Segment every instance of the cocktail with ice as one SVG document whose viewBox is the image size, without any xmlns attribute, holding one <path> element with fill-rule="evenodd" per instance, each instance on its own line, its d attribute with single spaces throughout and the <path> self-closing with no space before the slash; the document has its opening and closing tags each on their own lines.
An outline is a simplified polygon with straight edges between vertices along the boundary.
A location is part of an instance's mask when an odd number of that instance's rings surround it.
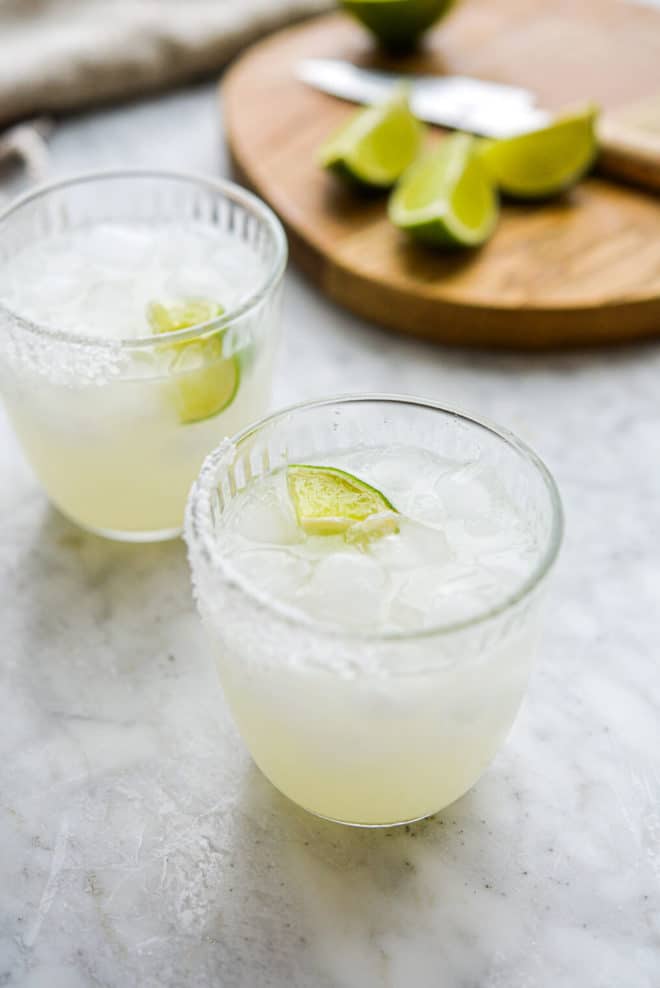
<svg viewBox="0 0 660 988">
<path fill-rule="evenodd" d="M 478 779 L 508 733 L 525 690 L 537 629 L 541 586 L 557 554 L 561 535 L 561 509 L 555 484 L 537 456 L 508 434 L 444 409 L 410 399 L 367 397 L 310 403 L 275 415 L 221 446 L 207 459 L 189 500 L 186 532 L 197 599 L 215 644 L 221 680 L 236 721 L 257 764 L 282 792 L 310 811 L 338 821 L 371 826 L 405 822 L 428 815 L 456 800 Z"/>
<path fill-rule="evenodd" d="M 52 501 L 77 523 L 105 535 L 134 541 L 171 537 L 181 529 L 186 495 L 207 451 L 263 413 L 269 402 L 273 354 L 279 324 L 279 290 L 286 259 L 286 242 L 280 223 L 263 203 L 231 183 L 164 173 L 101 173 L 51 185 L 19 201 L 0 217 L 0 384 L 12 422 L 25 451 Z"/>
</svg>

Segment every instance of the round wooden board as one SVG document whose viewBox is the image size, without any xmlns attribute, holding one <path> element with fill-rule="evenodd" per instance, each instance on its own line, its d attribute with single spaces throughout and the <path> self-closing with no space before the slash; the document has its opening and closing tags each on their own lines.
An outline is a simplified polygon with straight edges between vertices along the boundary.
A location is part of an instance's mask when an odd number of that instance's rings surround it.
<svg viewBox="0 0 660 988">
<path fill-rule="evenodd" d="M 329 56 L 392 68 L 375 51 L 362 29 L 342 14 L 331 14 L 279 32 L 248 50 L 230 69 L 222 88 L 229 145 L 238 175 L 272 205 L 288 229 L 293 257 L 329 297 L 361 315 L 393 329 L 449 343 L 530 348 L 612 342 L 653 335 L 660 331 L 660 198 L 592 177 L 561 199 L 539 206 L 506 205 L 495 236 L 482 250 L 445 254 L 414 246 L 387 222 L 384 198 L 364 199 L 350 193 L 316 165 L 315 153 L 327 135 L 353 111 L 353 106 L 315 91 L 295 79 L 294 66 L 304 56 Z M 466 0 L 430 37 L 425 50 L 395 65 L 402 71 L 458 73 L 528 85 L 538 92 L 543 106 L 555 108 L 590 97 L 609 109 L 660 90 L 660 15 L 649 9 L 612 0 L 554 0 Z"/>
</svg>

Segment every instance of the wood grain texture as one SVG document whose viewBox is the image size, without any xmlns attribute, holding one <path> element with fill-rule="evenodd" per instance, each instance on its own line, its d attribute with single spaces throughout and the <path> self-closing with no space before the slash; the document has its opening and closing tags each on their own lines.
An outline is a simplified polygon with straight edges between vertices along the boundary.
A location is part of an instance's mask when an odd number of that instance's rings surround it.
<svg viewBox="0 0 660 988">
<path fill-rule="evenodd" d="M 329 297 L 366 317 L 393 329 L 451 343 L 529 348 L 617 341 L 656 334 L 660 329 L 660 198 L 593 176 L 564 197 L 540 206 L 506 204 L 497 233 L 482 250 L 449 255 L 414 246 L 388 223 L 383 198 L 365 199 L 354 196 L 316 166 L 315 154 L 323 139 L 353 111 L 349 105 L 310 89 L 295 79 L 293 69 L 302 56 L 330 56 L 407 71 L 459 73 L 528 85 L 538 92 L 542 105 L 555 108 L 593 98 L 608 110 L 632 103 L 660 89 L 660 16 L 652 10 L 609 0 L 554 0 L 466 0 L 430 37 L 424 50 L 396 64 L 376 54 L 364 32 L 347 17 L 335 13 L 281 32 L 249 50 L 231 69 L 222 87 L 228 138 L 237 173 L 275 208 L 288 229 L 293 257 Z"/>
</svg>

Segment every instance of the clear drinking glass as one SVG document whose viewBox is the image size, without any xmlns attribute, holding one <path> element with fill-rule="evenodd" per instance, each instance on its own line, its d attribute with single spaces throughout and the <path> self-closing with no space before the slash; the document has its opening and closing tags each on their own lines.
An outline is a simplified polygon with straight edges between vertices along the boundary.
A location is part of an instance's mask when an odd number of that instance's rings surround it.
<svg viewBox="0 0 660 988">
<path fill-rule="evenodd" d="M 436 405 L 409 398 L 364 395 L 306 403 L 275 414 L 226 442 L 208 456 L 188 501 L 186 531 L 194 588 L 199 609 L 216 647 L 220 677 L 238 727 L 257 765 L 279 790 L 312 813 L 340 822 L 371 827 L 409 822 L 444 808 L 468 790 L 480 776 L 508 734 L 524 693 L 538 628 L 540 591 L 558 553 L 562 530 L 561 502 L 552 476 L 535 454 L 511 434 Z M 365 632 L 318 623 L 280 606 L 238 574 L 220 548 L 230 506 L 255 479 L 292 463 L 313 463 L 324 452 L 398 446 L 402 444 L 468 464 L 478 463 L 497 470 L 497 481 L 533 536 L 530 562 L 516 590 L 492 608 L 464 620 L 460 616 L 413 633 Z"/>
<path fill-rule="evenodd" d="M 91 174 L 45 186 L 17 201 L 0 215 L 0 384 L 11 420 L 25 451 L 52 502 L 76 523 L 105 536 L 137 542 L 174 537 L 181 530 L 186 496 L 205 455 L 216 443 L 265 413 L 270 397 L 273 354 L 279 327 L 280 287 L 287 254 L 285 233 L 272 211 L 254 196 L 230 182 L 156 171 L 124 171 Z M 53 276 L 48 262 L 69 238 L 91 233 L 97 251 L 108 250 L 108 265 L 125 263 L 122 250 L 131 248 L 131 234 L 160 237 L 175 253 L 181 243 L 181 261 L 194 265 L 184 237 L 205 236 L 213 250 L 213 270 L 234 297 L 224 311 L 192 328 L 154 334 L 145 320 L 144 331 L 128 339 L 72 329 L 58 304 L 58 293 L 69 289 Z M 7 273 L 16 259 L 35 247 L 43 252 L 44 264 L 24 284 L 9 283 Z M 53 293 L 53 307 L 44 321 L 30 318 L 16 299 L 31 299 L 34 293 Z M 121 302 L 111 284 L 80 285 L 91 293 L 89 304 L 110 309 Z M 152 254 L 135 263 L 134 280 L 146 277 L 143 266 L 158 265 Z"/>
</svg>

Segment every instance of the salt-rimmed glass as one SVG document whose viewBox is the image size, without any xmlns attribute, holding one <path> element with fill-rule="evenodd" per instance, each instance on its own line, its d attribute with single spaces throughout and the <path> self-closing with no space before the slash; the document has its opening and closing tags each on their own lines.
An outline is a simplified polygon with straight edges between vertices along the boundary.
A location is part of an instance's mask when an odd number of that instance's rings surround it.
<svg viewBox="0 0 660 988">
<path fill-rule="evenodd" d="M 275 414 L 218 447 L 206 460 L 188 501 L 186 532 L 194 589 L 199 609 L 216 647 L 220 678 L 240 731 L 258 766 L 283 793 L 310 811 L 335 821 L 365 826 L 392 825 L 427 816 L 457 799 L 479 778 L 507 735 L 523 696 L 537 634 L 541 589 L 559 551 L 562 529 L 561 501 L 550 473 L 534 453 L 508 432 L 436 405 L 405 397 L 359 396 L 306 403 Z M 534 553 L 522 583 L 496 605 L 474 617 L 413 632 L 365 633 L 315 622 L 273 601 L 245 581 L 221 552 L 223 517 L 234 500 L 254 479 L 292 463 L 317 462 L 321 452 L 399 445 L 421 448 L 466 464 L 478 461 L 493 469 L 520 517 L 534 534 Z"/>
<path fill-rule="evenodd" d="M 225 313 L 199 327 L 153 336 L 146 322 L 144 337 L 116 340 L 78 334 L 56 321 L 38 325 L 0 297 L 0 385 L 12 422 L 26 454 L 51 500 L 70 518 L 89 529 L 113 538 L 142 541 L 172 537 L 181 531 L 186 495 L 206 453 L 221 440 L 265 412 L 270 396 L 274 347 L 279 327 L 280 288 L 287 252 L 285 235 L 277 218 L 262 201 L 230 182 L 174 173 L 138 170 L 94 173 L 47 185 L 18 200 L 0 215 L 0 270 L 24 248 L 50 237 L 103 224 L 163 226 L 174 239 L 183 227 L 201 228 L 236 244 L 250 259 L 250 291 Z M 172 398 L 172 381 L 208 365 L 207 349 L 188 345 L 182 365 L 182 344 L 198 339 L 218 341 L 218 359 L 237 362 L 239 383 L 228 407 L 202 421 L 182 423 Z M 40 292 L 38 277 L 28 291 Z"/>
</svg>

